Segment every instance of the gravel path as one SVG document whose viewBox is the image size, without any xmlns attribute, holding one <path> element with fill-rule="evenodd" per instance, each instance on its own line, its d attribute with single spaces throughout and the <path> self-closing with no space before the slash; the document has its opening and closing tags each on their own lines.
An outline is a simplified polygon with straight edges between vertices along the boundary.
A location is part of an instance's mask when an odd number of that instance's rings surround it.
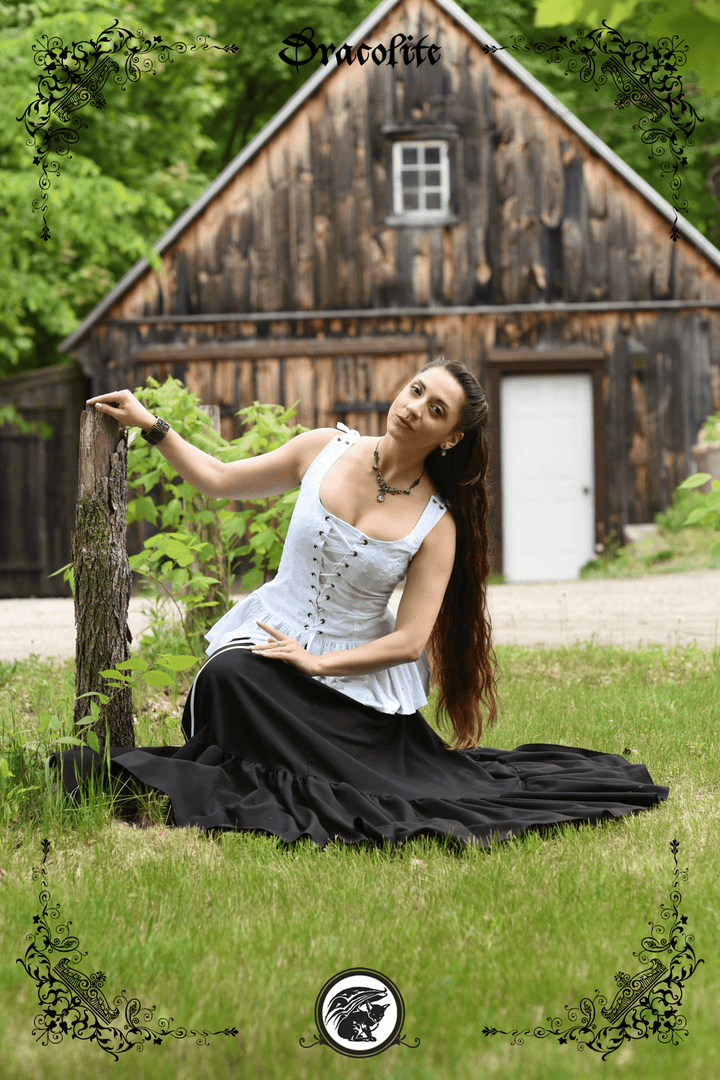
<svg viewBox="0 0 720 1080">
<path fill-rule="evenodd" d="M 632 648 L 641 643 L 655 642 L 664 645 L 697 643 L 700 647 L 710 649 L 720 642 L 720 569 L 650 575 L 640 579 L 582 580 L 536 584 L 508 584 L 489 586 L 489 602 L 496 644 L 557 646 L 592 640 Z M 75 655 L 75 634 L 73 600 L 64 598 L 0 599 L 0 660 L 10 661 L 31 656 L 67 658 Z M 130 600 L 129 623 L 135 647 L 148 621 L 140 609 L 148 602 L 136 596 Z M 401 594 L 398 589 L 390 605 L 396 613 Z"/>
</svg>

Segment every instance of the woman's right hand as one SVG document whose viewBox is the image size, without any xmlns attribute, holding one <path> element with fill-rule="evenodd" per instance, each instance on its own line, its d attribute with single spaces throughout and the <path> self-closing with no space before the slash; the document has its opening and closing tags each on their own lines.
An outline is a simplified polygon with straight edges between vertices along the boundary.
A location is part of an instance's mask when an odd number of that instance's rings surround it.
<svg viewBox="0 0 720 1080">
<path fill-rule="evenodd" d="M 129 389 L 125 389 L 90 398 L 85 403 L 89 406 L 94 405 L 97 410 L 115 418 L 121 425 L 127 427 L 138 426 L 147 432 L 155 425 L 156 419 L 134 395 Z"/>
</svg>

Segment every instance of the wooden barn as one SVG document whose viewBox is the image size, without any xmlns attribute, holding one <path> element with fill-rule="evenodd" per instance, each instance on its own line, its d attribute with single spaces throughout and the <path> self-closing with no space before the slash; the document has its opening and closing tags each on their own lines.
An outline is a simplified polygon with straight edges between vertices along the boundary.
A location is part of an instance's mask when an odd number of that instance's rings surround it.
<svg viewBox="0 0 720 1080">
<path fill-rule="evenodd" d="M 475 372 L 491 399 L 494 567 L 512 581 L 572 579 L 610 531 L 649 520 L 669 503 L 674 488 L 694 467 L 689 453 L 704 417 L 720 405 L 720 252 L 683 218 L 676 243 L 669 238 L 675 211 L 524 69 L 511 53 L 483 51 L 494 40 L 451 0 L 385 0 L 346 41 L 387 47 L 396 33 L 437 45 L 435 64 L 329 63 L 319 69 L 154 246 L 164 262 L 160 274 L 138 262 L 60 346 L 80 363 L 96 394 L 172 374 L 221 411 L 223 433 L 231 439 L 243 431 L 234 414 L 254 400 L 300 405 L 296 420 L 310 428 L 343 422 L 365 434 L 384 433 L 385 414 L 396 393 L 427 359 L 442 355 L 459 358 Z"/>
</svg>

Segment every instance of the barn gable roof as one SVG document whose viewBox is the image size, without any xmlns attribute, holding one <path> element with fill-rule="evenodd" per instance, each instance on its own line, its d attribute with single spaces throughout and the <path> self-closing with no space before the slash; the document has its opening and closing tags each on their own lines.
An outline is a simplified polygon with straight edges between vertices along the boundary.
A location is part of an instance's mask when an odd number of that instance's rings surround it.
<svg viewBox="0 0 720 1080">
<path fill-rule="evenodd" d="M 596 154 L 603 160 L 628 184 L 634 188 L 669 222 L 675 221 L 675 209 L 518 62 L 462 9 L 452 0 L 425 0 L 440 8 L 481 45 L 497 46 L 493 58 L 539 99 L 546 108 L 557 116 Z M 262 129 L 219 174 L 200 196 L 182 213 L 153 246 L 158 255 L 166 251 L 235 176 L 272 138 L 317 90 L 324 81 L 337 71 L 337 65 L 331 62 L 317 70 Z M 92 327 L 149 269 L 148 261 L 142 257 L 88 314 L 82 322 L 58 347 L 62 351 L 71 351 Z M 370 34 L 402 0 L 383 0 L 344 41 L 353 47 L 368 38 Z M 678 233 L 695 246 L 716 269 L 720 270 L 720 251 L 689 222 L 678 214 L 677 227 Z"/>
</svg>

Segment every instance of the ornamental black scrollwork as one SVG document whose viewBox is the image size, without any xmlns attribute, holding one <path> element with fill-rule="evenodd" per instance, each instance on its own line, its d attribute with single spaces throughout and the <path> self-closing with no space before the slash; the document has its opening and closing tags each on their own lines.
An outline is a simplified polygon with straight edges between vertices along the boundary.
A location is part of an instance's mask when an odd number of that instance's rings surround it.
<svg viewBox="0 0 720 1080">
<path fill-rule="evenodd" d="M 633 976 L 619 971 L 614 978 L 619 988 L 609 1006 L 607 998 L 596 990 L 593 998 L 583 998 L 576 1007 L 565 1006 L 569 1023 L 558 1017 L 548 1017 L 549 1026 L 505 1031 L 489 1027 L 482 1029 L 485 1036 L 512 1035 L 512 1045 L 524 1044 L 523 1035 L 538 1038 L 556 1037 L 559 1044 L 575 1043 L 579 1052 L 588 1049 L 601 1053 L 603 1061 L 627 1041 L 646 1039 L 655 1034 L 660 1042 L 678 1045 L 688 1034 L 686 1018 L 677 1011 L 682 1002 L 682 987 L 704 959 L 697 959 L 691 943 L 695 939 L 685 931 L 688 917 L 680 914 L 681 893 L 677 882 L 689 880 L 687 870 L 680 870 L 677 863 L 678 840 L 674 839 L 670 844 L 675 866 L 669 905 L 660 908 L 665 925 L 649 922 L 651 933 L 641 939 L 641 950 L 632 954 L 646 967 Z M 609 1022 L 601 1027 L 603 1018 Z"/>
<path fill-rule="evenodd" d="M 618 92 L 614 102 L 617 109 L 633 106 L 646 113 L 632 128 L 640 130 L 641 141 L 652 148 L 648 159 L 664 157 L 667 149 L 672 157 L 660 162 L 660 173 L 669 180 L 675 212 L 670 237 L 675 243 L 680 235 L 677 228 L 678 211 L 685 213 L 690 208 L 687 201 L 680 202 L 681 168 L 688 163 L 685 148 L 694 145 L 692 137 L 697 121 L 704 121 L 684 98 L 682 80 L 677 72 L 687 61 L 688 47 L 677 36 L 660 38 L 656 44 L 625 39 L 621 33 L 603 21 L 602 27 L 586 32 L 578 30 L 575 38 L 563 36 L 550 43 L 526 41 L 521 35 L 512 35 L 513 46 L 483 46 L 484 51 L 494 53 L 506 48 L 515 51 L 530 51 L 547 57 L 547 63 L 566 64 L 565 75 L 576 74 L 583 83 L 594 83 L 596 92 L 612 78 Z"/>
<path fill-rule="evenodd" d="M 33 918 L 36 930 L 26 938 L 30 943 L 23 958 L 16 959 L 37 985 L 41 1011 L 34 1018 L 33 1034 L 42 1045 L 59 1044 L 65 1036 L 94 1042 L 117 1061 L 120 1053 L 133 1049 L 142 1051 L 144 1042 L 160 1045 L 165 1037 L 180 1039 L 192 1035 L 198 1045 L 208 1045 L 208 1037 L 214 1035 L 239 1036 L 235 1027 L 213 1032 L 171 1027 L 172 1017 L 153 1020 L 155 1007 L 144 1008 L 138 998 L 128 999 L 124 990 L 109 1003 L 102 989 L 106 981 L 106 973 L 99 971 L 87 976 L 79 967 L 87 953 L 79 951 L 79 938 L 69 935 L 70 919 L 66 925 L 59 924 L 59 905 L 51 906 L 46 863 L 51 845 L 47 839 L 42 839 L 43 866 L 33 868 L 33 879 L 42 881 L 40 893 L 41 912 Z"/>
<path fill-rule="evenodd" d="M 112 26 L 105 28 L 96 38 L 64 45 L 60 37 L 40 36 L 45 45 L 33 46 L 35 63 L 44 69 L 38 80 L 38 94 L 17 120 L 24 123 L 30 136 L 26 144 L 35 146 L 37 153 L 32 162 L 42 168 L 39 183 L 42 195 L 32 203 L 33 211 L 42 210 L 42 239 L 47 241 L 51 236 L 47 223 L 47 205 L 50 175 L 59 175 L 58 161 L 48 162 L 50 152 L 71 157 L 69 149 L 79 141 L 79 130 L 87 127 L 75 113 L 87 105 L 100 109 L 106 106 L 106 100 L 102 92 L 109 79 L 124 91 L 128 82 L 137 82 L 143 73 L 155 74 L 152 52 L 161 63 L 174 63 L 171 53 L 181 54 L 210 48 L 229 53 L 237 53 L 237 44 L 209 46 L 203 34 L 196 37 L 199 44 L 189 46 L 182 41 L 167 45 L 158 35 L 147 41 L 142 28 L 133 32 L 120 26 L 117 18 Z M 124 73 L 112 56 L 124 53 Z M 64 126 L 57 127 L 56 119 Z"/>
</svg>

